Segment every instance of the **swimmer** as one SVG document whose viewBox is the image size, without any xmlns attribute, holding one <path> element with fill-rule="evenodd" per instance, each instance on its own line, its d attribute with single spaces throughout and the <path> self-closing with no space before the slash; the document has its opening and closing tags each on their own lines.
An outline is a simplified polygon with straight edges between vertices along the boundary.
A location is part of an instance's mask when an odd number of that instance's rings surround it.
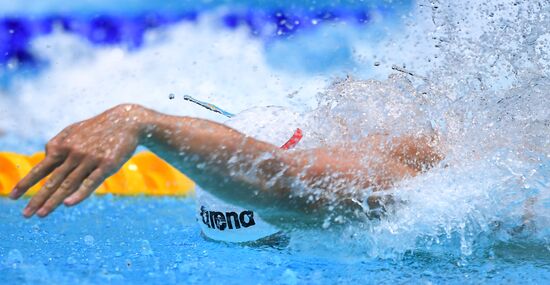
<svg viewBox="0 0 550 285">
<path fill-rule="evenodd" d="M 383 134 L 371 135 L 358 142 L 342 142 L 310 149 L 282 150 L 277 146 L 252 138 L 222 124 L 203 119 L 166 115 L 135 104 L 122 104 L 87 120 L 68 126 L 46 144 L 46 157 L 30 173 L 19 182 L 10 194 L 11 199 L 17 199 L 43 178 L 50 175 L 47 182 L 32 198 L 22 212 L 26 218 L 33 216 L 46 217 L 62 203 L 68 206 L 76 205 L 88 197 L 108 177 L 116 172 L 131 156 L 139 145 L 146 147 L 187 175 L 199 185 L 218 198 L 232 204 L 256 209 L 264 220 L 281 228 L 290 228 L 298 226 L 318 226 L 330 215 L 336 213 L 344 217 L 354 218 L 364 202 L 374 208 L 379 201 L 364 196 L 368 192 L 389 189 L 404 179 L 415 176 L 437 164 L 442 158 L 435 135 L 431 134 L 394 137 Z"/>
</svg>

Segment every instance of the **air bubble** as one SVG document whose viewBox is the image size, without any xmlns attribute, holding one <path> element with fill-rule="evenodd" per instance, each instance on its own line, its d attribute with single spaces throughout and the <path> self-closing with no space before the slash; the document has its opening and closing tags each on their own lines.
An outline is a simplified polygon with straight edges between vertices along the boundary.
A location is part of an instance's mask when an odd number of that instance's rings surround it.
<svg viewBox="0 0 550 285">
<path fill-rule="evenodd" d="M 23 263 L 23 256 L 19 250 L 17 249 L 13 249 L 9 251 L 7 258 L 5 261 L 9 266 L 15 267 L 19 264 Z"/>
<path fill-rule="evenodd" d="M 281 281 L 284 285 L 285 284 L 291 285 L 298 284 L 299 280 L 298 281 L 298 276 L 296 272 L 290 269 L 286 269 L 282 275 Z"/>
<path fill-rule="evenodd" d="M 153 255 L 153 251 L 148 240 L 143 240 L 141 244 L 141 254 L 145 256 L 149 256 Z"/>
<path fill-rule="evenodd" d="M 86 235 L 84 238 L 84 243 L 89 246 L 93 246 L 95 242 L 95 241 L 94 237 L 90 235 Z"/>
<path fill-rule="evenodd" d="M 66 259 L 66 263 L 69 265 L 73 265 L 77 263 L 76 259 L 73 257 L 71 256 Z"/>
</svg>

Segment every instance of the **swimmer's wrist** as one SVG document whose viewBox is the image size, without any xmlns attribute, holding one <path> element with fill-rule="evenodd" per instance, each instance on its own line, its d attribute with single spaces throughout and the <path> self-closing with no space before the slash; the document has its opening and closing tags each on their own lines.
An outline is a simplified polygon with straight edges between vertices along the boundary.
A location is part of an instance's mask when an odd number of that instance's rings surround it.
<svg viewBox="0 0 550 285">
<path fill-rule="evenodd" d="M 141 145 L 142 144 L 149 140 L 157 133 L 163 119 L 159 118 L 163 115 L 150 109 L 140 106 L 136 112 L 139 112 L 137 116 L 138 118 L 138 137 Z"/>
<path fill-rule="evenodd" d="M 139 143 L 146 146 L 151 143 L 158 140 L 169 140 L 168 136 L 176 131 L 180 132 L 184 132 L 188 129 L 184 127 L 190 125 L 193 118 L 189 117 L 179 117 L 163 114 L 141 106 L 138 111 L 140 115 L 137 115 L 139 121 L 138 134 Z"/>
<path fill-rule="evenodd" d="M 127 103 L 118 105 L 108 111 L 113 115 L 113 120 L 122 121 L 126 122 L 127 126 L 126 130 L 128 131 L 130 135 L 137 137 L 139 143 L 142 142 L 144 137 L 149 136 L 156 127 L 158 121 L 160 121 L 157 116 L 162 115 L 154 111 L 143 106 L 136 104 Z"/>
</svg>

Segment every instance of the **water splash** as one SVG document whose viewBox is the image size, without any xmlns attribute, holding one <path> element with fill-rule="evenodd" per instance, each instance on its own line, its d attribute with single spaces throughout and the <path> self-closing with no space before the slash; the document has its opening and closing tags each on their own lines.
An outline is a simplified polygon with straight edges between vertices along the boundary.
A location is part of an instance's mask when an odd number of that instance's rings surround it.
<svg viewBox="0 0 550 285">
<path fill-rule="evenodd" d="M 548 250 L 549 238 L 548 233 L 550 210 L 550 101 L 547 60 L 550 4 L 546 1 L 519 2 L 515 1 L 475 1 L 447 3 L 420 1 L 418 15 L 426 15 L 426 8 L 431 12 L 430 22 L 420 21 L 408 29 L 412 36 L 421 29 L 425 35 L 423 42 L 436 42 L 437 51 L 427 58 L 410 56 L 411 64 L 406 68 L 395 68 L 407 74 L 380 81 L 360 81 L 349 79 L 338 82 L 321 95 L 319 108 L 313 112 L 312 126 L 320 140 L 358 139 L 372 132 L 390 131 L 396 133 L 422 132 L 431 129 L 443 135 L 446 152 L 444 161 L 426 174 L 405 181 L 390 192 L 402 202 L 396 204 L 392 213 L 381 220 L 351 227 L 347 231 L 335 233 L 331 242 L 340 241 L 337 252 L 346 251 L 345 257 L 362 251 L 366 256 L 399 257 L 412 252 L 426 252 L 463 258 L 487 255 L 500 245 L 526 244 Z M 297 234 L 293 246 L 299 249 L 311 249 L 306 241 L 313 237 L 308 233 Z M 411 48 L 411 44 L 397 41 L 402 49 Z M 325 251 L 334 253 L 334 245 L 327 244 Z"/>
</svg>

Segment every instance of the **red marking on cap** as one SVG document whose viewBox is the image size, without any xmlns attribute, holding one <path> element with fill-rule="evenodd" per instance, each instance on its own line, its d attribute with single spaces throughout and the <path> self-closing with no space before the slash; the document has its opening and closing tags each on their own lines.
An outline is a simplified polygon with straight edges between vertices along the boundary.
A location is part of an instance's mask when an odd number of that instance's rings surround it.
<svg viewBox="0 0 550 285">
<path fill-rule="evenodd" d="M 302 139 L 303 135 L 302 130 L 299 128 L 297 128 L 292 136 L 286 143 L 281 146 L 281 149 L 287 150 L 292 148 Z"/>
</svg>

